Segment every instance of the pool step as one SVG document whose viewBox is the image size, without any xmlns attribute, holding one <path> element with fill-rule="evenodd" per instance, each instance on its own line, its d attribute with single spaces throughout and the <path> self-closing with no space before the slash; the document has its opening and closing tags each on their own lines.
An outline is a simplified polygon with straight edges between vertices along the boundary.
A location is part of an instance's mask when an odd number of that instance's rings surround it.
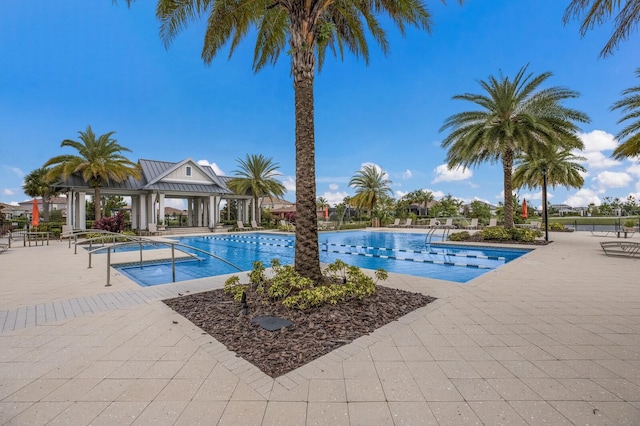
<svg viewBox="0 0 640 426">
<path fill-rule="evenodd" d="M 170 228 L 162 232 L 162 235 L 177 235 L 190 234 L 209 233 L 213 232 L 207 227 L 176 227 L 174 228 Z"/>
</svg>

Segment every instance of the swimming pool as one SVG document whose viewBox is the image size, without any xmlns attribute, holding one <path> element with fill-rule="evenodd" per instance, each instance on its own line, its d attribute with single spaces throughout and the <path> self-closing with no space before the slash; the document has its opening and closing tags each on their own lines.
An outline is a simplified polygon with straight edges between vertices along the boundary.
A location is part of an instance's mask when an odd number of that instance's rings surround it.
<svg viewBox="0 0 640 426">
<path fill-rule="evenodd" d="M 425 234 L 376 232 L 366 231 L 351 231 L 347 232 L 321 233 L 319 237 L 321 262 L 330 263 L 338 259 L 363 268 L 372 269 L 382 268 L 390 272 L 464 283 L 527 253 L 528 249 L 511 249 L 446 245 L 435 242 L 425 245 Z M 258 233 L 214 234 L 200 236 L 175 238 L 178 242 L 210 252 L 237 265 L 243 270 L 251 270 L 255 261 L 261 261 L 268 267 L 272 258 L 278 258 L 282 264 L 293 264 L 295 239 L 292 235 Z M 176 263 L 176 281 L 180 281 L 239 272 L 234 268 L 215 259 L 201 257 L 197 260 L 184 260 Z M 171 262 L 138 265 L 113 265 L 121 272 L 142 286 L 158 285 L 171 282 Z"/>
</svg>

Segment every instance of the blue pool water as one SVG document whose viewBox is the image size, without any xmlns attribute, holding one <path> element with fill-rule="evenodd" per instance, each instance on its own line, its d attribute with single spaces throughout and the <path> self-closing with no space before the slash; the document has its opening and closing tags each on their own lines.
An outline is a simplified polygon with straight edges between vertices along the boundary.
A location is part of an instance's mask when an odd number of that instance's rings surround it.
<svg viewBox="0 0 640 426">
<path fill-rule="evenodd" d="M 365 231 L 323 233 L 319 235 L 321 262 L 330 263 L 338 259 L 350 264 L 369 269 L 382 268 L 390 272 L 464 283 L 527 253 L 527 249 L 499 249 L 493 248 L 443 245 L 434 240 L 431 244 L 425 244 L 425 234 L 371 232 Z M 262 233 L 243 233 L 239 234 L 216 234 L 193 237 L 183 237 L 176 239 L 181 243 L 210 252 L 237 265 L 244 271 L 251 270 L 254 262 L 260 260 L 268 267 L 272 258 L 278 258 L 282 264 L 294 264 L 294 236 Z M 236 269 L 216 259 L 199 255 L 201 259 L 176 262 L 176 281 L 186 280 L 233 273 L 239 273 Z M 171 282 L 171 263 L 152 263 L 144 265 L 114 266 L 142 286 L 162 284 Z"/>
</svg>

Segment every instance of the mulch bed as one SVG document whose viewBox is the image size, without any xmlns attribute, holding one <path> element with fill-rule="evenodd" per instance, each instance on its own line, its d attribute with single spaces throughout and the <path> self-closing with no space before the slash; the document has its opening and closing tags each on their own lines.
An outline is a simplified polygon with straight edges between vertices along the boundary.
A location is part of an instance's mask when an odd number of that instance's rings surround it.
<svg viewBox="0 0 640 426">
<path fill-rule="evenodd" d="M 231 351 L 253 364 L 265 373 L 274 378 L 293 370 L 333 350 L 375 330 L 435 300 L 435 298 L 417 293 L 377 286 L 377 293 L 362 300 L 355 299 L 338 305 L 327 305 L 305 311 L 290 309 L 278 304 L 264 305 L 248 296 L 248 315 L 241 315 L 241 306 L 221 290 L 217 290 L 189 295 L 163 301 L 170 307 L 222 343 Z M 268 331 L 250 321 L 256 316 L 276 316 L 292 321 L 293 325 L 274 332 Z"/>
</svg>

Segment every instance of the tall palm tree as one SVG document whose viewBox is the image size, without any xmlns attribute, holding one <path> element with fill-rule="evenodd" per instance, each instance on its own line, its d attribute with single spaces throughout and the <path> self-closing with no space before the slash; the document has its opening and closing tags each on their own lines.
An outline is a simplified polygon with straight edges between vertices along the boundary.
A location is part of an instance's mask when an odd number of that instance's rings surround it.
<svg viewBox="0 0 640 426">
<path fill-rule="evenodd" d="M 622 94 L 624 97 L 612 106 L 611 110 L 621 110 L 624 115 L 618 122 L 618 125 L 626 121 L 629 123 L 617 134 L 616 139 L 621 140 L 627 138 L 623 143 L 616 148 L 612 154 L 612 157 L 619 160 L 629 157 L 640 157 L 640 86 L 636 86 L 624 90 Z M 640 79 L 640 67 L 636 70 L 636 74 Z"/>
<path fill-rule="evenodd" d="M 573 18 L 581 20 L 580 32 L 581 36 L 585 36 L 587 32 L 596 26 L 600 26 L 608 21 L 615 13 L 614 26 L 614 30 L 612 35 L 600 53 L 601 58 L 610 55 L 620 42 L 628 39 L 632 31 L 636 29 L 640 20 L 640 0 L 627 0 L 624 2 L 621 0 L 572 0 L 566 9 L 563 18 L 565 24 Z"/>
<path fill-rule="evenodd" d="M 357 207 L 366 209 L 370 214 L 378 201 L 382 199 L 385 195 L 389 195 L 392 191 L 390 186 L 392 182 L 385 177 L 385 173 L 373 165 L 365 165 L 362 169 L 356 172 L 349 182 L 349 186 L 356 188 L 356 195 L 351 198 L 351 203 Z"/>
<path fill-rule="evenodd" d="M 57 192 L 52 185 L 54 182 L 46 177 L 49 171 L 47 168 L 41 167 L 30 172 L 25 178 L 23 188 L 24 193 L 32 197 L 42 197 L 43 219 L 46 223 L 49 221 L 49 205 L 51 198 L 57 194 Z"/>
<path fill-rule="evenodd" d="M 553 187 L 561 186 L 579 188 L 584 185 L 584 178 L 581 174 L 587 171 L 578 161 L 586 161 L 586 158 L 572 154 L 569 150 L 555 148 L 557 149 L 550 149 L 540 153 L 529 152 L 522 155 L 516 159 L 516 168 L 513 175 L 513 184 L 515 188 L 520 188 L 525 187 L 532 189 L 544 186 L 544 175 L 546 172 L 547 184 Z M 544 210 L 547 208 L 547 192 L 543 191 L 542 205 Z"/>
<path fill-rule="evenodd" d="M 486 94 L 470 94 L 456 95 L 452 99 L 470 101 L 480 106 L 481 110 L 458 113 L 447 118 L 440 131 L 451 129 L 451 133 L 442 142 L 442 148 L 448 148 L 447 159 L 449 168 L 461 166 L 466 168 L 486 162 L 494 163 L 500 161 L 503 168 L 505 227 L 513 228 L 512 171 L 515 158 L 523 152 L 538 151 L 546 147 L 559 146 L 566 149 L 583 148 L 583 144 L 577 135 L 578 128 L 574 122 L 589 122 L 589 117 L 580 111 L 565 107 L 561 104 L 564 100 L 577 97 L 578 93 L 562 87 L 555 87 L 544 89 L 538 89 L 552 74 L 548 72 L 535 76 L 531 73 L 526 75 L 527 65 L 519 70 L 513 80 L 500 74 L 499 78 L 490 76 L 488 81 L 479 81 Z"/>
<path fill-rule="evenodd" d="M 52 166 L 47 176 L 50 180 L 60 178 L 65 179 L 72 174 L 79 173 L 88 185 L 94 189 L 95 220 L 99 220 L 101 216 L 101 201 L 100 188 L 109 181 L 122 182 L 130 177 L 139 178 L 141 174 L 138 164 L 132 162 L 120 153 L 124 151 L 130 152 L 131 150 L 120 145 L 111 136 L 116 132 L 112 131 L 97 137 L 88 125 L 86 131 L 78 131 L 80 141 L 66 139 L 62 141 L 61 147 L 70 147 L 76 149 L 79 155 L 66 154 L 53 157 L 45 163 L 44 167 Z"/>
<path fill-rule="evenodd" d="M 278 171 L 279 165 L 273 161 L 271 157 L 267 158 L 261 154 L 257 155 L 253 154 L 251 155 L 247 154 L 245 159 L 239 159 L 235 160 L 239 163 L 239 169 L 233 171 L 236 177 L 228 181 L 228 187 L 237 194 L 253 196 L 253 211 L 252 215 L 253 219 L 260 223 L 260 214 L 259 197 L 273 196 L 277 197 L 281 197 L 285 194 L 286 189 L 282 183 L 275 178 L 281 175 Z"/>
<path fill-rule="evenodd" d="M 293 78 L 295 106 L 296 198 L 296 234 L 295 269 L 300 275 L 317 281 L 321 279 L 317 223 L 315 212 L 316 189 L 315 174 L 314 81 L 317 66 L 321 68 L 328 51 L 342 58 L 345 50 L 363 58 L 368 64 L 369 54 L 368 43 L 372 40 L 378 43 L 384 52 L 388 52 L 388 43 L 385 31 L 380 26 L 379 15 L 387 15 L 403 35 L 407 26 L 429 31 L 431 17 L 422 0 L 366 1 L 340 0 L 181 0 L 158 0 L 156 13 L 161 22 L 160 34 L 166 45 L 170 44 L 181 29 L 201 16 L 206 16 L 207 25 L 202 53 L 203 59 L 208 65 L 225 45 L 230 46 L 230 56 L 246 34 L 257 34 L 252 68 L 257 72 L 268 64 L 274 64 L 283 52 L 291 57 L 291 74 Z"/>
</svg>

